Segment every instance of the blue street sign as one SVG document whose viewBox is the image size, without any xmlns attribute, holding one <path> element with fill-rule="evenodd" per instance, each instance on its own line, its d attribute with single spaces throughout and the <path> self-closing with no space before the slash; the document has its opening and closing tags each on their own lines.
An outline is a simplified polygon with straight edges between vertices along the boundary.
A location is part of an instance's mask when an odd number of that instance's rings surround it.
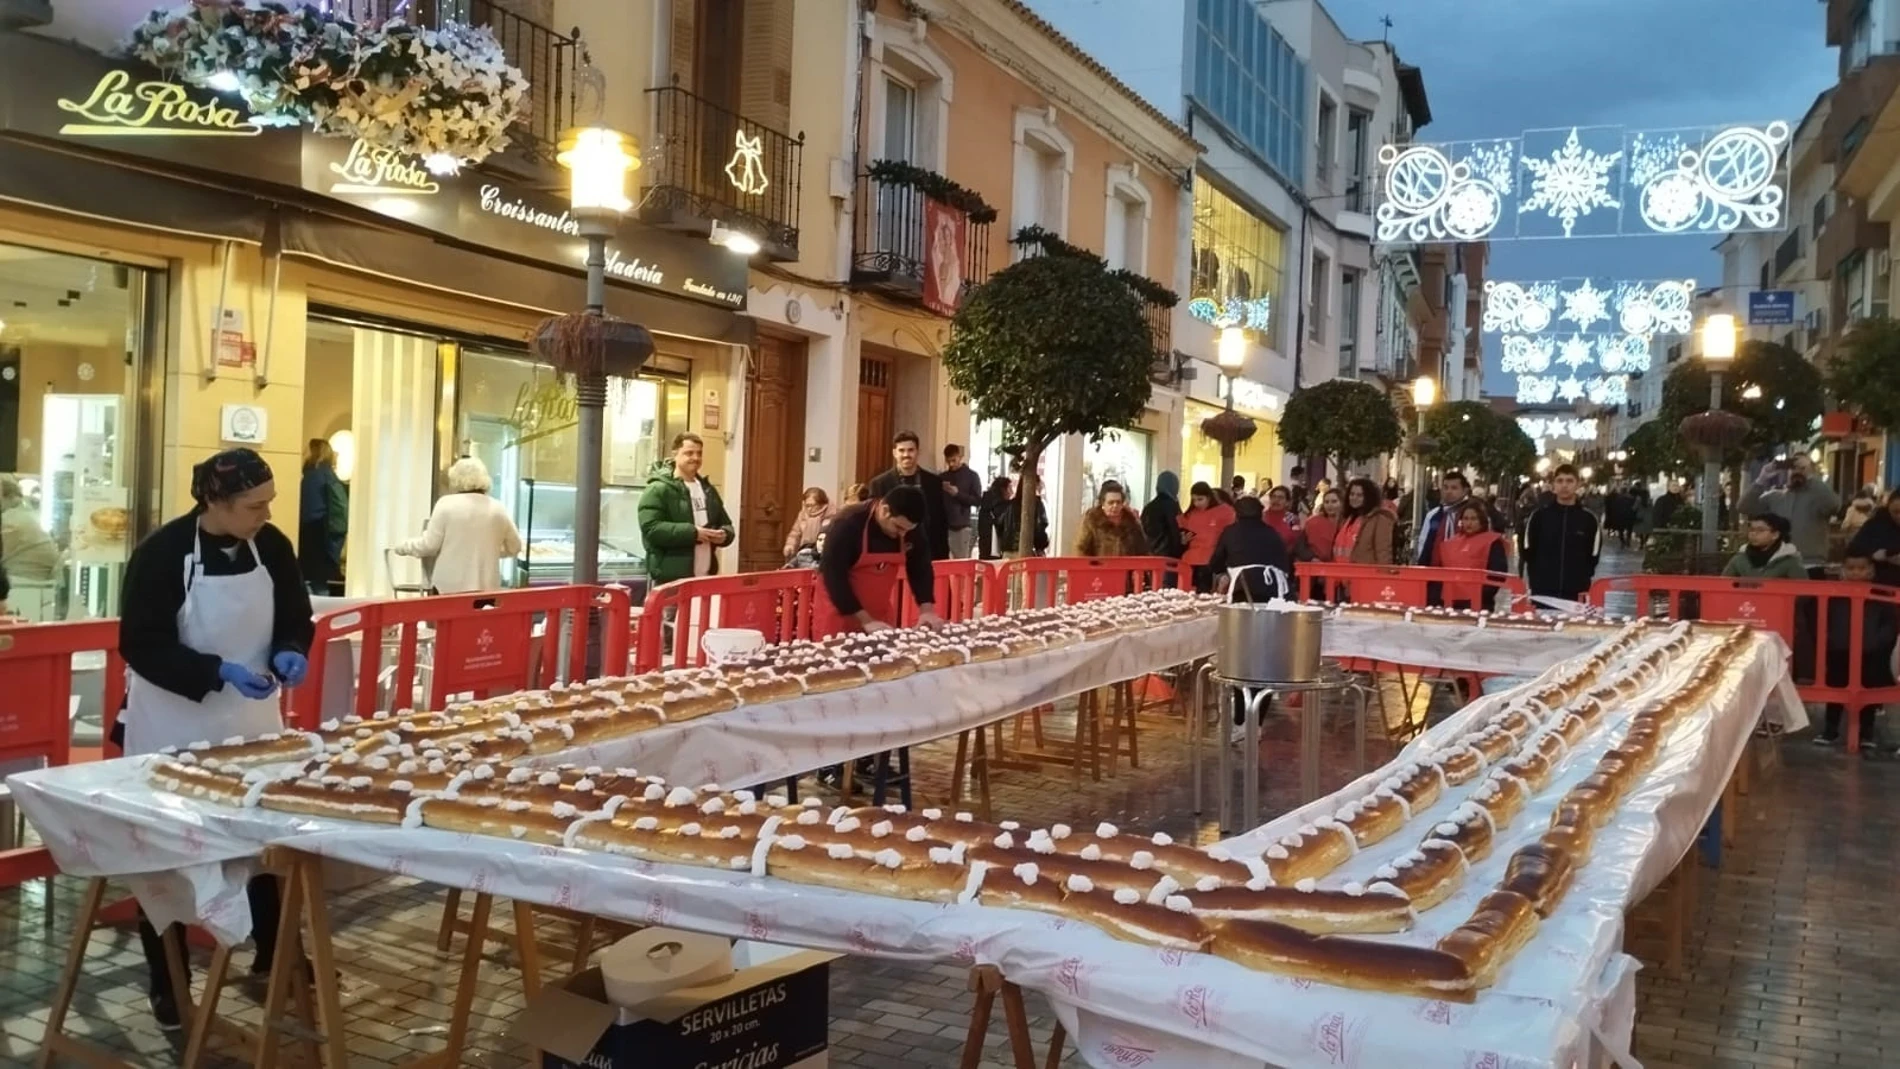
<svg viewBox="0 0 1900 1069">
<path fill-rule="evenodd" d="M 1795 292 L 1788 290 L 1757 290 L 1749 293 L 1747 324 L 1753 326 L 1792 325 L 1795 321 Z"/>
</svg>

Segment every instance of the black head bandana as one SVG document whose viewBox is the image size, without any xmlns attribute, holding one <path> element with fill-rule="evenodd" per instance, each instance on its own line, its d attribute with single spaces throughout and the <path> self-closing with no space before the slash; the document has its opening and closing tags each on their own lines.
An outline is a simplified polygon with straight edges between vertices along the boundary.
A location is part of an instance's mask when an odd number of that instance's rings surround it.
<svg viewBox="0 0 1900 1069">
<path fill-rule="evenodd" d="M 218 453 L 194 466 L 191 483 L 191 496 L 201 506 L 215 501 L 229 499 L 272 480 L 272 472 L 266 461 L 254 451 L 246 448 L 237 448 Z"/>
</svg>

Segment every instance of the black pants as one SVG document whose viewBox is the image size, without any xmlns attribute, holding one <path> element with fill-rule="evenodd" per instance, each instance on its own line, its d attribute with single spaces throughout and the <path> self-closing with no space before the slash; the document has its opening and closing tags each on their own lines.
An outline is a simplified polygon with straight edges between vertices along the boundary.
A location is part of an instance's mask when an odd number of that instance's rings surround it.
<svg viewBox="0 0 1900 1069">
<path fill-rule="evenodd" d="M 1876 716 L 1880 706 L 1871 705 L 1861 708 L 1859 715 L 1859 740 L 1862 745 L 1876 744 Z M 1830 739 L 1837 739 L 1841 738 L 1845 707 L 1839 704 L 1831 703 L 1826 706 L 1823 737 Z"/>
<path fill-rule="evenodd" d="M 1194 590 L 1198 593 L 1212 593 L 1214 584 L 1214 578 L 1213 569 L 1208 565 L 1193 565 L 1191 569 L 1191 580 Z"/>
<path fill-rule="evenodd" d="M 268 972 L 274 960 L 275 943 L 281 912 L 281 893 L 278 878 L 270 874 L 252 878 L 246 889 L 252 916 L 252 936 L 257 947 L 253 965 L 253 973 Z M 163 939 L 141 909 L 138 920 L 139 933 L 148 967 L 151 994 L 173 996 L 171 975 L 167 967 Z M 182 925 L 175 924 L 171 926 L 183 950 L 185 933 Z M 187 977 L 191 974 L 188 957 L 185 964 Z"/>
</svg>

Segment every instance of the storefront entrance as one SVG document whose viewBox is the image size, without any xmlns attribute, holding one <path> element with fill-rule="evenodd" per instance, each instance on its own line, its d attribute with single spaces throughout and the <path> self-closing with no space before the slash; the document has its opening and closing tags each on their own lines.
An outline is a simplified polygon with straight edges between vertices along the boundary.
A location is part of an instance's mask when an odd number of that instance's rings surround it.
<svg viewBox="0 0 1900 1069">
<path fill-rule="evenodd" d="M 743 571 L 773 570 L 785 563 L 784 540 L 802 505 L 805 433 L 804 426 L 807 342 L 762 332 L 746 377 L 744 449 L 745 492 L 738 506 L 739 568 Z M 826 490 L 836 502 L 836 491 Z"/>
<path fill-rule="evenodd" d="M 163 275 L 127 265 L 0 243 L 0 561 L 11 581 L 8 609 L 34 622 L 117 616 L 123 567 L 132 546 L 157 523 L 152 496 L 138 492 L 157 479 L 155 448 L 141 448 L 156 416 L 139 408 L 144 375 L 157 375 L 152 349 L 164 303 Z"/>
</svg>

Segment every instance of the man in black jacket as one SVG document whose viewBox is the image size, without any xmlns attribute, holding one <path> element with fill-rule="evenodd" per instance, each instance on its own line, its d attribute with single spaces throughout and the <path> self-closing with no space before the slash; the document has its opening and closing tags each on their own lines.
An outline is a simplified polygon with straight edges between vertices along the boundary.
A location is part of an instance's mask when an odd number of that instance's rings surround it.
<svg viewBox="0 0 1900 1069">
<path fill-rule="evenodd" d="M 1584 507 L 1579 498 L 1580 478 L 1571 464 L 1558 465 L 1551 480 L 1553 500 L 1532 513 L 1521 527 L 1519 553 L 1531 595 L 1578 601 L 1587 593 L 1602 549 L 1597 517 Z"/>
<path fill-rule="evenodd" d="M 1220 532 L 1210 562 L 1210 569 L 1221 589 L 1225 589 L 1225 578 L 1230 568 L 1259 565 L 1239 577 L 1243 599 L 1259 602 L 1268 600 L 1278 593 L 1290 594 L 1298 588 L 1291 585 L 1284 591 L 1278 591 L 1266 573 L 1266 568 L 1279 569 L 1292 584 L 1293 565 L 1290 549 L 1278 532 L 1264 520 L 1265 505 L 1258 497 L 1242 497 L 1234 503 L 1235 520 Z"/>
<path fill-rule="evenodd" d="M 1141 509 L 1141 524 L 1152 555 L 1178 560 L 1184 552 L 1179 521 L 1181 510 L 1179 498 L 1179 476 L 1174 471 L 1163 471 L 1157 476 L 1154 497 Z"/>
<path fill-rule="evenodd" d="M 1859 655 L 1861 663 L 1859 685 L 1864 688 L 1884 688 L 1896 685 L 1893 664 L 1896 642 L 1900 640 L 1900 625 L 1890 604 L 1868 601 L 1864 607 Z M 1841 689 L 1850 685 L 1849 669 L 1854 655 L 1852 644 L 1851 598 L 1829 597 L 1828 602 L 1828 623 L 1825 685 Z M 1844 582 L 1871 583 L 1875 580 L 1875 563 L 1870 555 L 1850 548 L 1843 562 L 1841 578 Z M 1858 746 L 1863 753 L 1873 753 L 1881 748 L 1876 719 L 1881 705 L 1872 703 L 1859 709 Z M 1817 745 L 1825 746 L 1839 744 L 1846 708 L 1838 703 L 1827 704 L 1822 729 L 1811 740 Z M 1797 629 L 1797 643 L 1804 643 Z"/>
<path fill-rule="evenodd" d="M 926 518 L 921 529 L 932 560 L 949 560 L 950 553 L 947 508 L 948 502 L 941 477 L 920 465 L 920 439 L 914 431 L 904 430 L 894 436 L 892 452 L 895 465 L 871 480 L 868 487 L 870 498 L 881 498 L 901 484 L 918 488 L 924 495 Z"/>
</svg>

